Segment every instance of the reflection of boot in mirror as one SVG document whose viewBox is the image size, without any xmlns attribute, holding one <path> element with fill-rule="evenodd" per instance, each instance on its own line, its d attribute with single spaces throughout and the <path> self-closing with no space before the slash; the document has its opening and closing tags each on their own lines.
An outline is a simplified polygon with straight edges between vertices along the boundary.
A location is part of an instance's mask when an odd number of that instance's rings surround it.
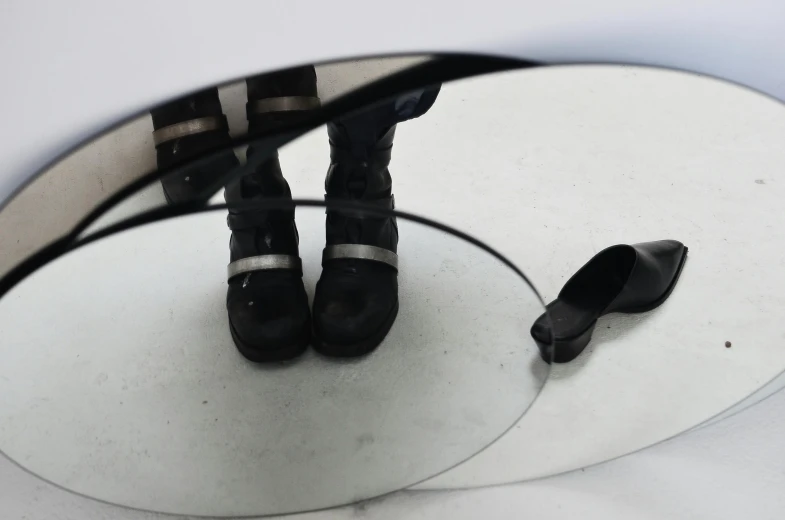
<svg viewBox="0 0 785 520">
<path fill-rule="evenodd" d="M 226 119 L 222 111 L 217 89 L 212 88 L 169 103 L 151 111 L 154 129 L 153 135 L 156 147 L 158 168 L 163 169 L 178 166 L 201 154 L 226 146 L 230 141 Z M 189 200 L 223 173 L 239 164 L 232 150 L 226 150 L 205 161 L 187 165 L 168 175 L 161 180 L 165 197 L 169 203 L 177 203 Z"/>
<path fill-rule="evenodd" d="M 334 356 L 358 356 L 370 352 L 382 342 L 392 326 L 398 313 L 398 300 L 397 257 L 398 229 L 394 218 L 382 218 L 328 209 L 326 227 L 326 244 L 323 259 L 323 271 L 317 286 L 314 301 L 314 348 L 324 354 Z M 387 209 L 393 209 L 392 182 L 388 167 L 390 162 L 395 126 L 387 128 L 375 136 L 360 133 L 368 129 L 348 122 L 328 125 L 331 150 L 331 162 L 326 181 L 327 200 L 348 199 Z"/>
<path fill-rule="evenodd" d="M 293 211 L 229 210 L 228 224 L 232 232 L 230 244 L 229 286 L 227 296 L 227 308 L 232 336 L 239 351 L 250 360 L 260 362 L 290 359 L 302 353 L 310 342 L 311 330 L 310 310 L 302 279 L 302 272 L 298 249 L 298 238 Z M 247 79 L 249 101 L 247 105 L 250 135 L 274 128 L 276 123 L 297 118 L 306 110 L 318 106 L 314 67 L 303 67 L 280 73 Z M 291 199 L 291 190 L 283 176 L 277 154 L 261 164 L 254 172 L 227 186 L 225 196 L 228 205 L 273 197 Z M 255 153 L 252 145 L 246 154 L 250 157 Z"/>
</svg>

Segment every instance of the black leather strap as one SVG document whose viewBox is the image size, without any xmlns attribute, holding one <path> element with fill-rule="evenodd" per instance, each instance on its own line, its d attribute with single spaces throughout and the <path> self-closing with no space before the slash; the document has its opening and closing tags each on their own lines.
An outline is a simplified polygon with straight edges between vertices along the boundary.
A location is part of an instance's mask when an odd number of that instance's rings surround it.
<svg viewBox="0 0 785 520">
<path fill-rule="evenodd" d="M 251 229 L 263 226 L 269 221 L 269 211 L 244 211 L 240 213 L 229 213 L 226 217 L 226 223 L 232 231 L 237 231 L 243 229 Z M 292 212 L 291 216 L 286 215 L 290 218 L 294 218 L 294 213 Z"/>
<path fill-rule="evenodd" d="M 352 154 L 350 150 L 343 148 L 337 146 L 331 142 L 331 151 L 330 153 L 331 161 L 335 163 L 341 163 L 343 167 L 348 169 L 360 167 L 360 168 L 369 166 L 360 162 L 356 156 Z M 369 156 L 369 162 L 388 164 L 391 162 L 392 146 L 386 148 L 374 149 Z"/>
<path fill-rule="evenodd" d="M 390 217 L 376 213 L 364 211 L 361 209 L 337 209 L 329 207 L 329 202 L 348 202 L 364 206 L 368 206 L 372 208 L 377 208 L 391 210 L 395 209 L 395 202 L 394 195 L 387 197 L 375 199 L 352 200 L 341 197 L 325 195 L 325 199 L 328 204 L 326 213 L 338 214 L 349 218 L 364 219 L 385 219 Z"/>
</svg>

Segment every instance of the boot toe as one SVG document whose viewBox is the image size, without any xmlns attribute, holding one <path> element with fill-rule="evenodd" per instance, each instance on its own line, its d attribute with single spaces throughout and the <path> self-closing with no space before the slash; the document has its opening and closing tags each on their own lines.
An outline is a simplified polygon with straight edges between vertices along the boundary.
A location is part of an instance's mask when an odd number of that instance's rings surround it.
<svg viewBox="0 0 785 520">
<path fill-rule="evenodd" d="M 299 278 L 288 282 L 257 284 L 253 287 L 242 288 L 242 282 L 234 283 L 230 285 L 227 307 L 232 334 L 239 351 L 246 357 L 254 361 L 270 361 L 288 359 L 296 356 L 304 351 L 310 340 L 310 315 L 307 299 L 302 282 Z M 257 274 L 257 278 L 266 276 Z"/>
<path fill-rule="evenodd" d="M 327 355 L 344 356 L 362 355 L 372 350 L 381 343 L 392 325 L 398 308 L 397 283 L 397 272 L 384 266 L 371 266 L 361 272 L 343 272 L 336 270 L 326 270 L 318 284 L 314 304 L 314 330 L 319 340 L 316 349 Z"/>
</svg>

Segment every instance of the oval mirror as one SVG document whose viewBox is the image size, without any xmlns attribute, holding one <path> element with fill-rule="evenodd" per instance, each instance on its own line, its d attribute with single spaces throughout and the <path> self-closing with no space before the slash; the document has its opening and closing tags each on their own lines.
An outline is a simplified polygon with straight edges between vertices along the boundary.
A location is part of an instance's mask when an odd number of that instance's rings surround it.
<svg viewBox="0 0 785 520">
<path fill-rule="evenodd" d="M 487 446 L 518 421 L 543 386 L 549 369 L 532 338 L 523 335 L 529 322 L 544 312 L 540 299 L 523 277 L 500 256 L 445 230 L 398 215 L 397 226 L 402 237 L 394 260 L 329 259 L 324 253 L 325 215 L 323 203 L 297 208 L 297 267 L 238 265 L 226 272 L 228 237 L 226 209 L 218 208 L 141 225 L 77 247 L 32 274 L 0 299 L 0 328 L 3 338 L 0 385 L 0 443 L 6 456 L 38 476 L 79 494 L 130 507 L 182 515 L 239 516 L 278 514 L 324 508 L 370 498 L 415 484 L 462 462 Z M 340 336 L 381 321 L 381 337 L 370 336 L 371 343 Z M 251 209 L 274 230 L 285 212 L 260 205 Z M 392 322 L 377 319 L 379 309 L 393 296 Z M 295 318 L 302 306 L 305 310 L 304 330 Z M 369 275 L 377 285 L 363 285 Z M 378 221 L 377 214 L 360 215 Z M 299 344 L 301 332 L 310 337 Z"/>
</svg>

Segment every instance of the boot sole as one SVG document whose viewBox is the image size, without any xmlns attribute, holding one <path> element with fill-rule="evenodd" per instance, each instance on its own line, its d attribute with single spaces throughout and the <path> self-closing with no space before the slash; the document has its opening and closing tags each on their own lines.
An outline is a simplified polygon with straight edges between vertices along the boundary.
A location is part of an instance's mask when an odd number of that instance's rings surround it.
<svg viewBox="0 0 785 520">
<path fill-rule="evenodd" d="M 252 347 L 248 345 L 241 340 L 230 321 L 229 326 L 233 340 L 238 351 L 248 360 L 257 363 L 266 363 L 291 360 L 303 354 L 307 348 L 311 341 L 311 332 L 309 327 L 305 329 L 301 338 L 294 344 L 283 348 L 267 350 Z"/>
<path fill-rule="evenodd" d="M 348 358 L 364 356 L 372 352 L 381 344 L 388 334 L 396 320 L 399 309 L 399 302 L 396 301 L 395 305 L 388 316 L 381 328 L 376 331 L 373 335 L 359 342 L 347 345 L 326 343 L 319 338 L 318 334 L 314 331 L 312 337 L 312 345 L 315 351 L 325 356 L 340 358 Z"/>
</svg>

